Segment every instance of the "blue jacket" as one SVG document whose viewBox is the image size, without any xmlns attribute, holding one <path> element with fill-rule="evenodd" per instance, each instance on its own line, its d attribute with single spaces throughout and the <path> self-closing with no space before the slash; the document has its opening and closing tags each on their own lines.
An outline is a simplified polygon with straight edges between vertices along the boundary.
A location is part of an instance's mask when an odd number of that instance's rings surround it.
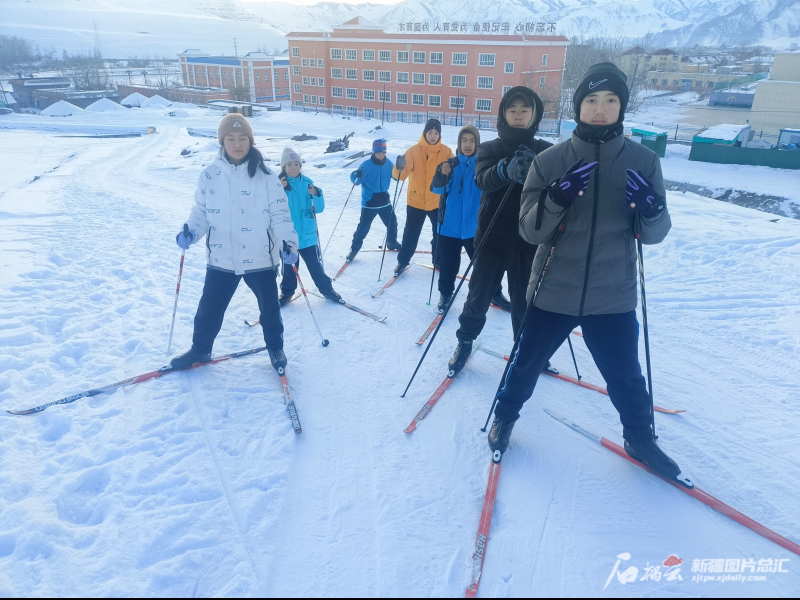
<svg viewBox="0 0 800 600">
<path fill-rule="evenodd" d="M 388 192 L 392 179 L 393 163 L 387 158 L 383 165 L 379 165 L 373 161 L 371 157 L 360 165 L 362 172 L 362 178 L 356 178 L 356 171 L 352 172 L 350 178 L 351 182 L 362 187 L 362 208 L 378 209 L 391 204 L 391 200 Z"/>
<path fill-rule="evenodd" d="M 453 169 L 449 177 L 441 174 L 438 169 L 431 186 L 431 191 L 437 194 L 447 193 L 444 220 L 439 225 L 439 231 L 441 235 L 458 239 L 466 239 L 473 238 L 476 232 L 481 196 L 481 192 L 478 188 L 475 181 L 475 171 L 476 155 L 468 157 L 458 152 L 459 164 Z"/>
<path fill-rule="evenodd" d="M 318 196 L 312 198 L 308 191 L 308 186 L 313 184 L 312 180 L 301 173 L 299 177 L 293 178 L 287 175 L 286 179 L 291 189 L 284 189 L 289 202 L 289 207 L 294 228 L 297 233 L 300 249 L 314 246 L 318 244 L 317 227 L 313 209 L 318 213 L 323 212 L 325 207 L 324 197 L 321 189 L 317 188 Z"/>
</svg>

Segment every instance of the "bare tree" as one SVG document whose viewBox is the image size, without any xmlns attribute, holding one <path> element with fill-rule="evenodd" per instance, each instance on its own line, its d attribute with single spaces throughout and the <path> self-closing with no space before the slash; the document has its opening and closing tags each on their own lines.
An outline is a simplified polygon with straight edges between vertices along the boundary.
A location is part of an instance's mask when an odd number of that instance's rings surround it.
<svg viewBox="0 0 800 600">
<path fill-rule="evenodd" d="M 161 90 L 169 90 L 179 85 L 180 77 L 180 72 L 177 61 L 163 56 L 153 61 L 148 71 L 148 75 L 153 78 L 152 83 Z"/>
<path fill-rule="evenodd" d="M 229 88 L 232 100 L 236 101 L 247 102 L 252 102 L 251 98 L 250 89 L 248 86 L 240 85 L 234 85 Z"/>
<path fill-rule="evenodd" d="M 107 88 L 109 80 L 101 54 L 97 48 L 92 52 L 82 52 L 78 54 L 66 57 L 61 66 L 61 75 L 71 79 L 76 90 L 103 90 Z"/>
</svg>

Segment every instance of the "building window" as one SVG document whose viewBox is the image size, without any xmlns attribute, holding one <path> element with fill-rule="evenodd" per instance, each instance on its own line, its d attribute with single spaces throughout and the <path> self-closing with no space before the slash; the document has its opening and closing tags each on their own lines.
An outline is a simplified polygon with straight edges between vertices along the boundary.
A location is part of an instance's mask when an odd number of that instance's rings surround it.
<svg viewBox="0 0 800 600">
<path fill-rule="evenodd" d="M 495 67 L 495 54 L 479 54 L 479 66 L 488 67 Z"/>
<path fill-rule="evenodd" d="M 369 61 L 374 62 L 375 60 L 375 50 L 362 50 L 362 60 L 365 61 Z"/>
<path fill-rule="evenodd" d="M 347 88 L 346 91 L 346 97 L 349 99 L 358 99 L 358 89 L 354 88 Z"/>
<path fill-rule="evenodd" d="M 408 63 L 409 61 L 409 52 L 407 51 L 397 51 L 397 62 L 402 63 Z"/>
<path fill-rule="evenodd" d="M 390 103 L 391 101 L 391 92 L 387 91 L 379 91 L 379 101 L 384 102 Z"/>
<path fill-rule="evenodd" d="M 504 73 L 509 74 L 513 74 L 514 72 L 514 67 L 515 63 L 513 62 L 506 62 L 505 65 Z"/>
<path fill-rule="evenodd" d="M 373 70 L 362 70 L 362 76 L 364 81 L 375 81 L 375 71 Z"/>
<path fill-rule="evenodd" d="M 374 109 L 368 108 L 364 108 L 363 111 L 364 118 L 365 118 L 369 119 L 374 118 Z"/>
<path fill-rule="evenodd" d="M 489 89 L 489 90 L 493 89 L 493 77 L 483 77 L 479 76 L 478 79 L 478 86 L 477 84 L 478 89 Z"/>
<path fill-rule="evenodd" d="M 307 104 L 310 103 L 310 96 L 306 94 L 304 94 L 303 97 L 303 102 Z"/>
<path fill-rule="evenodd" d="M 397 81 L 395 81 L 399 84 L 408 84 L 409 82 L 409 73 L 407 72 L 397 72 Z"/>
<path fill-rule="evenodd" d="M 458 65 L 463 66 L 467 65 L 467 53 L 458 53 L 454 52 L 452 55 L 452 60 L 451 65 Z"/>
<path fill-rule="evenodd" d="M 396 95 L 396 103 L 401 104 L 408 104 L 408 93 L 401 92 L 397 92 Z"/>
<path fill-rule="evenodd" d="M 658 78 L 654 78 L 652 79 L 651 80 L 651 84 L 656 85 L 658 80 L 656 79 Z"/>
<path fill-rule="evenodd" d="M 476 111 L 485 112 L 490 112 L 491 108 L 492 100 L 486 99 L 476 99 Z"/>
<path fill-rule="evenodd" d="M 358 108 L 356 107 L 348 106 L 347 109 L 347 114 L 348 116 L 357 117 L 358 115 Z"/>
<path fill-rule="evenodd" d="M 310 85 L 316 87 L 317 83 L 317 81 L 316 77 L 311 77 L 310 80 Z"/>
<path fill-rule="evenodd" d="M 314 58 L 310 58 L 309 61 L 309 66 L 312 68 L 316 68 L 316 59 Z"/>
<path fill-rule="evenodd" d="M 412 94 L 412 104 L 418 106 L 424 106 L 424 94 Z"/>
<path fill-rule="evenodd" d="M 351 80 L 357 80 L 357 69 L 346 69 L 346 79 Z"/>
<path fill-rule="evenodd" d="M 225 80 L 227 79 L 227 72 L 228 71 L 224 70 L 222 72 L 222 79 Z M 299 67 L 297 67 L 298 73 L 296 74 L 299 74 Z"/>
<path fill-rule="evenodd" d="M 437 107 L 437 108 L 441 107 L 441 96 L 437 95 L 429 95 L 428 98 L 428 106 L 431 107 Z"/>
<path fill-rule="evenodd" d="M 363 90 L 363 100 L 366 101 L 374 101 L 375 99 L 375 91 L 373 90 L 365 90 L 367 89 Z"/>
<path fill-rule="evenodd" d="M 295 75 L 299 76 L 301 73 L 301 67 L 298 65 L 293 65 L 292 69 L 293 75 Z M 225 77 L 225 71 L 223 71 L 223 80 Z"/>
<path fill-rule="evenodd" d="M 303 58 L 302 57 L 301 62 L 302 67 L 308 67 L 308 60 L 307 58 Z"/>
<path fill-rule="evenodd" d="M 319 105 L 325 105 L 325 98 L 324 96 L 320 96 L 319 99 Z"/>
<path fill-rule="evenodd" d="M 465 96 L 460 96 L 458 97 L 450 97 L 450 109 L 459 109 L 464 110 Z"/>
<path fill-rule="evenodd" d="M 428 84 L 432 86 L 441 86 L 442 84 L 442 75 L 440 74 L 429 74 L 429 79 Z"/>
<path fill-rule="evenodd" d="M 450 87 L 462 88 L 466 88 L 466 75 L 451 75 L 451 82 Z"/>
<path fill-rule="evenodd" d="M 302 79 L 302 85 L 304 86 L 308 86 L 309 84 L 309 79 L 307 76 L 303 76 Z"/>
<path fill-rule="evenodd" d="M 324 87 L 324 78 L 320 77 L 318 78 L 317 79 L 317 83 L 318 87 Z"/>
<path fill-rule="evenodd" d="M 512 86 L 506 85 L 505 84 L 502 88 L 502 93 L 504 97 L 510 89 L 512 89 Z"/>
<path fill-rule="evenodd" d="M 662 79 L 661 81 L 661 85 L 668 85 L 668 80 L 666 79 Z"/>
<path fill-rule="evenodd" d="M 431 52 L 430 55 L 430 64 L 439 64 L 439 65 L 443 64 L 443 53 L 441 52 Z"/>
<path fill-rule="evenodd" d="M 713 88 L 714 87 L 714 83 L 713 81 L 709 81 L 707 84 L 708 89 L 709 88 Z"/>
<path fill-rule="evenodd" d="M 377 79 L 381 82 L 386 82 L 391 83 L 391 72 L 389 71 L 379 71 L 378 74 L 379 79 Z"/>
<path fill-rule="evenodd" d="M 297 83 L 296 83 L 294 84 L 293 85 L 294 89 L 294 93 L 301 93 L 301 84 Z"/>
<path fill-rule="evenodd" d="M 255 74 L 255 76 L 256 82 L 260 82 L 260 72 L 257 71 Z"/>
<path fill-rule="evenodd" d="M 289 79 L 289 75 L 288 70 L 284 70 L 283 75 L 283 79 L 284 81 L 288 81 Z M 276 81 L 277 79 L 277 73 L 276 75 Z"/>
<path fill-rule="evenodd" d="M 341 105 L 334 104 L 333 106 L 332 104 L 333 113 L 339 115 L 343 114 L 344 107 Z"/>
<path fill-rule="evenodd" d="M 415 51 L 414 53 L 413 51 L 413 63 L 418 64 L 425 64 L 426 62 L 426 52 L 419 52 Z"/>
<path fill-rule="evenodd" d="M 331 68 L 331 77 L 334 79 L 342 79 L 343 77 L 343 73 L 341 68 Z"/>
<path fill-rule="evenodd" d="M 391 51 L 386 50 L 383 50 L 379 51 L 379 62 L 391 62 Z"/>
<path fill-rule="evenodd" d="M 677 80 L 673 80 L 673 81 L 672 85 L 675 86 L 679 85 L 679 81 Z"/>
<path fill-rule="evenodd" d="M 261 88 L 257 88 L 256 92 L 257 94 L 257 96 L 261 96 L 261 90 L 262 92 Z"/>
<path fill-rule="evenodd" d="M 355 49 L 346 49 L 345 52 L 345 59 L 348 60 L 353 61 L 357 60 L 357 50 Z"/>
<path fill-rule="evenodd" d="M 302 106 L 303 104 L 304 103 L 300 100 L 295 100 L 295 105 L 298 106 Z"/>
<path fill-rule="evenodd" d="M 547 66 L 548 56 L 548 54 L 543 54 L 542 59 L 542 67 Z"/>
<path fill-rule="evenodd" d="M 299 57 L 300 55 L 300 48 L 298 47 L 292 47 L 292 57 Z"/>
<path fill-rule="evenodd" d="M 312 95 L 311 98 L 311 103 L 313 104 L 317 104 L 317 97 L 316 95 Z"/>
<path fill-rule="evenodd" d="M 547 76 L 540 76 L 539 84 L 539 88 L 541 89 L 545 87 L 546 77 Z"/>
<path fill-rule="evenodd" d="M 336 59 L 341 60 L 342 58 L 342 49 L 338 48 L 331 48 L 330 51 L 330 58 L 332 59 Z"/>
<path fill-rule="evenodd" d="M 425 74 L 423 73 L 413 73 L 412 83 L 415 85 L 424 85 L 425 83 Z"/>
<path fill-rule="evenodd" d="M 332 87 L 331 90 L 332 97 L 342 98 L 343 96 L 343 88 L 341 87 Z"/>
<path fill-rule="evenodd" d="M 318 68 L 324 68 L 323 59 L 319 58 L 318 60 L 317 58 L 317 64 Z"/>
</svg>

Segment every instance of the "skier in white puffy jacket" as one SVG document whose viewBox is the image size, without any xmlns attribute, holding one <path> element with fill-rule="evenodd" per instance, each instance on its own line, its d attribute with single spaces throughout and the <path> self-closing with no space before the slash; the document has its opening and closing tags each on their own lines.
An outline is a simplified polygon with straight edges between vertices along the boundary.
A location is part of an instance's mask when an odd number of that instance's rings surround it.
<svg viewBox="0 0 800 600">
<path fill-rule="evenodd" d="M 185 249 L 206 235 L 207 270 L 204 287 L 195 318 L 192 346 L 188 352 L 173 359 L 170 365 L 176 369 L 186 369 L 197 363 L 209 362 L 214 341 L 221 328 L 225 311 L 242 278 L 257 298 L 265 343 L 273 366 L 281 374 L 288 363 L 283 350 L 283 331 L 276 279 L 282 258 L 285 264 L 295 264 L 298 259 L 298 238 L 293 226 L 288 201 L 278 176 L 265 166 L 261 153 L 255 147 L 252 127 L 242 115 L 231 113 L 223 118 L 218 129 L 218 138 L 221 148 L 217 157 L 200 175 L 195 196 L 195 204 L 187 221 L 176 238 L 178 246 Z"/>
</svg>

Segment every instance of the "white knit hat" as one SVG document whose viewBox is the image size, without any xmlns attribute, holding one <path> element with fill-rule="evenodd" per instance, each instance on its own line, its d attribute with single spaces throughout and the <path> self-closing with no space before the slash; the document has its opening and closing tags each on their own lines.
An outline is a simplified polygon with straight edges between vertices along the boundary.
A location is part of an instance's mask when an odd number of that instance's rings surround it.
<svg viewBox="0 0 800 600">
<path fill-rule="evenodd" d="M 286 163 L 295 161 L 302 164 L 302 159 L 299 153 L 289 147 L 285 147 L 282 153 L 281 162 L 281 169 L 285 169 Z"/>
</svg>

